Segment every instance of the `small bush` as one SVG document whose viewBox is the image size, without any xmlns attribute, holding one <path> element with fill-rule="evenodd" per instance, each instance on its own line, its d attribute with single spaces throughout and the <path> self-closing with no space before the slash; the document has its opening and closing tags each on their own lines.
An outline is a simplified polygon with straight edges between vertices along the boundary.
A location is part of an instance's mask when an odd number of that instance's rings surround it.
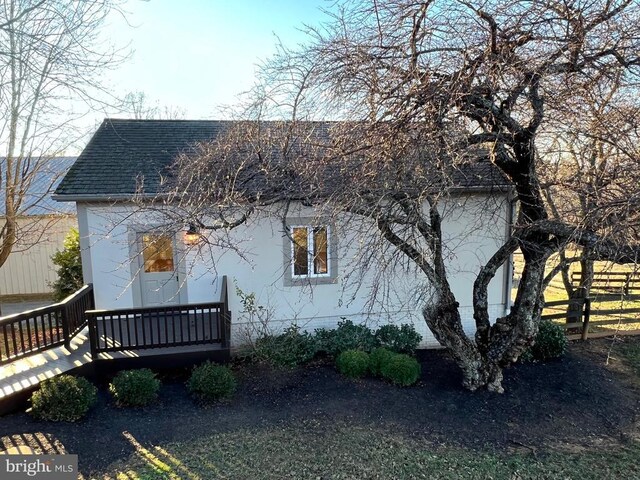
<svg viewBox="0 0 640 480">
<path fill-rule="evenodd" d="M 422 340 L 422 336 L 417 332 L 412 324 L 403 324 L 399 327 L 395 325 L 385 325 L 379 328 L 375 334 L 381 346 L 398 353 L 402 353 L 413 354 Z"/>
<path fill-rule="evenodd" d="M 365 376 L 369 368 L 369 355 L 365 352 L 358 350 L 348 350 L 341 353 L 336 360 L 336 365 L 339 372 L 351 378 L 361 378 Z"/>
<path fill-rule="evenodd" d="M 32 408 L 31 413 L 35 418 L 50 421 L 64 421 L 73 422 L 83 418 L 97 400 L 97 389 L 89 381 L 82 377 L 76 377 L 69 375 L 61 375 L 42 382 L 40 389 L 33 393 L 31 397 Z"/>
<path fill-rule="evenodd" d="M 51 285 L 53 292 L 53 300 L 57 302 L 62 300 L 81 288 L 83 284 L 81 257 L 81 252 L 79 238 L 79 231 L 73 227 L 65 238 L 63 245 L 63 250 L 58 251 L 51 257 L 53 264 L 57 266 L 57 278 Z"/>
<path fill-rule="evenodd" d="M 187 383 L 188 390 L 197 398 L 202 401 L 215 401 L 230 396 L 235 392 L 236 386 L 236 381 L 234 375 L 228 367 L 215 364 L 208 361 L 192 369 L 192 373 Z"/>
<path fill-rule="evenodd" d="M 254 355 L 258 360 L 265 361 L 279 367 L 287 367 L 291 368 L 309 362 L 315 356 L 317 349 L 317 343 L 313 336 L 307 332 L 301 332 L 297 325 L 292 325 L 279 335 L 269 335 L 261 337 L 255 342 L 254 349 Z"/>
<path fill-rule="evenodd" d="M 381 376 L 381 369 L 382 365 L 388 362 L 395 354 L 389 350 L 385 348 L 380 347 L 373 350 L 369 356 L 369 371 L 375 376 Z"/>
<path fill-rule="evenodd" d="M 350 320 L 342 319 L 335 330 L 330 330 L 320 329 L 315 332 L 321 349 L 335 358 L 341 353 L 348 350 L 360 350 L 369 352 L 378 346 L 378 341 L 373 331 L 365 325 L 356 325 Z"/>
<path fill-rule="evenodd" d="M 421 371 L 420 365 L 416 359 L 410 356 L 403 354 L 396 354 L 381 365 L 381 373 L 384 378 L 399 386 L 409 386 L 413 384 L 419 379 Z"/>
<path fill-rule="evenodd" d="M 319 328 L 314 330 L 314 338 L 316 343 L 316 347 L 318 352 L 323 352 L 329 354 L 329 352 L 333 350 L 333 346 L 336 330 L 334 329 Z"/>
<path fill-rule="evenodd" d="M 568 342 L 564 330 L 561 326 L 549 321 L 542 321 L 539 325 L 539 330 L 536 336 L 534 345 L 530 348 L 530 353 L 534 360 L 544 361 L 562 357 L 566 353 Z"/>
<path fill-rule="evenodd" d="M 150 369 L 132 370 L 122 371 L 117 374 L 109 386 L 109 390 L 119 406 L 145 406 L 157 399 L 158 393 L 161 383 Z"/>
</svg>

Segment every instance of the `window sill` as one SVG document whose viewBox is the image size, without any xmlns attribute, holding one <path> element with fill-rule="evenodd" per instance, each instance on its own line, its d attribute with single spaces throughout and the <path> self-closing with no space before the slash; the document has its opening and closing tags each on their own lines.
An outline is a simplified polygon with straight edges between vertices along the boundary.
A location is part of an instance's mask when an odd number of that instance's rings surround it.
<svg viewBox="0 0 640 480">
<path fill-rule="evenodd" d="M 322 285 L 333 284 L 337 284 L 339 280 L 335 277 L 306 277 L 302 278 L 284 278 L 284 287 L 309 286 Z"/>
</svg>

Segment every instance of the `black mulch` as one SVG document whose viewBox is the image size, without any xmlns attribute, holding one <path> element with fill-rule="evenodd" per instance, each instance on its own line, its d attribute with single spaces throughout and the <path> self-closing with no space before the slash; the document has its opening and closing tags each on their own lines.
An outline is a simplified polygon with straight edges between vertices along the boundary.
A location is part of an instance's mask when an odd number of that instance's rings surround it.
<svg viewBox="0 0 640 480">
<path fill-rule="evenodd" d="M 129 431 L 143 445 L 191 439 L 224 431 L 275 425 L 309 419 L 380 426 L 418 436 L 434 443 L 476 448 L 512 448 L 515 444 L 533 448 L 566 442 L 576 445 L 590 445 L 597 439 L 623 439 L 634 433 L 640 396 L 631 375 L 604 365 L 610 339 L 572 344 L 570 353 L 560 362 L 517 365 L 505 371 L 505 394 L 483 392 L 471 393 L 462 389 L 460 372 L 445 352 L 429 350 L 418 353 L 423 367 L 422 381 L 415 387 L 400 389 L 375 379 L 354 381 L 341 377 L 328 362 L 319 362 L 305 369 L 281 372 L 258 366 L 240 365 L 236 367 L 240 382 L 239 389 L 232 401 L 203 409 L 187 396 L 182 377 L 167 376 L 158 404 L 141 410 L 115 408 L 102 387 L 99 403 L 82 423 L 74 424 L 36 422 L 23 412 L 0 418 L 0 437 L 12 437 L 15 443 L 37 431 L 61 443 L 67 452 L 79 454 L 82 472 L 100 471 L 116 460 L 128 457 L 135 450 L 122 434 Z"/>
</svg>

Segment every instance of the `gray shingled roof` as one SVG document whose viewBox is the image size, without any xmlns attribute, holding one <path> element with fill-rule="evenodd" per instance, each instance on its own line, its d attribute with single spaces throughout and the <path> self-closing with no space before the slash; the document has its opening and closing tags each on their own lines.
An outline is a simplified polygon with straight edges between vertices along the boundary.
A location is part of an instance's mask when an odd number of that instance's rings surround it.
<svg viewBox="0 0 640 480">
<path fill-rule="evenodd" d="M 178 153 L 197 143 L 212 139 L 223 129 L 226 122 L 212 121 L 155 120 L 105 119 L 56 190 L 56 196 L 118 198 L 135 194 L 139 177 L 143 176 L 145 180 L 145 191 L 151 193 L 157 190 L 160 175 Z"/>
<path fill-rule="evenodd" d="M 55 198 L 62 201 L 73 199 L 108 199 L 129 198 L 137 192 L 139 178 L 144 178 L 144 191 L 148 194 L 157 193 L 160 177 L 172 163 L 178 153 L 187 151 L 196 144 L 213 139 L 233 123 L 225 121 L 105 119 L 68 173 L 55 191 Z M 509 184 L 497 168 L 487 161 L 470 165 L 463 170 L 456 173 L 455 183 L 464 188 L 484 187 L 489 188 Z"/>
<path fill-rule="evenodd" d="M 39 167 L 26 191 L 18 213 L 22 216 L 27 216 L 69 214 L 75 214 L 76 211 L 75 204 L 71 202 L 57 202 L 52 199 L 52 194 L 59 184 L 64 176 L 76 160 L 76 157 L 53 157 L 48 159 Z M 0 186 L 0 216 L 4 216 L 5 200 L 5 189 Z M 0 158 L 0 171 L 4 180 L 6 165 L 4 158 Z"/>
</svg>

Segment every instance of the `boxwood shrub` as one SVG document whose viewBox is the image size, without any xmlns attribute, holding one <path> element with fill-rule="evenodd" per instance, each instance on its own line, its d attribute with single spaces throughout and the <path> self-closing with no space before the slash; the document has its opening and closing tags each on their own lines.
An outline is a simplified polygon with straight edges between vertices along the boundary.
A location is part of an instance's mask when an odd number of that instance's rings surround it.
<svg viewBox="0 0 640 480">
<path fill-rule="evenodd" d="M 300 330 L 300 328 L 295 324 L 285 329 L 281 335 L 267 335 L 257 339 L 255 343 L 253 353 L 255 358 L 260 361 L 265 361 L 275 366 L 282 367 L 294 367 L 308 362 L 313 359 L 317 351 L 317 342 L 313 335 Z"/>
<path fill-rule="evenodd" d="M 188 390 L 199 400 L 206 402 L 216 401 L 230 396 L 235 392 L 236 386 L 236 381 L 232 372 L 228 367 L 219 365 L 208 361 L 193 368 L 190 378 L 187 383 Z"/>
<path fill-rule="evenodd" d="M 360 350 L 365 352 L 369 352 L 380 345 L 374 333 L 370 328 L 365 325 L 356 325 L 351 320 L 343 319 L 338 324 L 337 328 L 333 330 L 321 329 L 317 329 L 315 333 L 318 344 L 318 348 L 331 356 L 336 357 L 341 353 L 350 350 Z"/>
<path fill-rule="evenodd" d="M 400 386 L 409 386 L 415 384 L 420 377 L 421 369 L 420 365 L 416 359 L 406 354 L 395 354 L 387 360 L 383 362 L 380 368 L 382 376 L 393 383 Z"/>
<path fill-rule="evenodd" d="M 536 360 L 543 361 L 560 358 L 566 354 L 568 343 L 563 327 L 548 320 L 540 322 L 538 332 L 535 338 L 535 342 L 529 351 L 530 355 L 523 355 L 524 360 L 531 357 Z"/>
<path fill-rule="evenodd" d="M 38 419 L 50 421 L 63 421 L 74 422 L 84 417 L 97 400 L 97 388 L 83 377 L 77 377 L 69 375 L 61 375 L 42 382 L 40 389 L 34 392 L 31 397 L 31 414 Z"/>
<path fill-rule="evenodd" d="M 388 349 L 382 347 L 378 347 L 371 352 L 369 356 L 369 370 L 373 376 L 381 376 L 381 368 L 383 364 L 388 362 L 396 354 Z"/>
<path fill-rule="evenodd" d="M 399 327 L 395 325 L 390 324 L 381 326 L 376 332 L 375 335 L 380 345 L 394 352 L 401 353 L 413 354 L 421 341 L 422 337 L 415 329 L 414 325 L 410 324 L 403 324 Z"/>
<path fill-rule="evenodd" d="M 366 352 L 359 350 L 348 350 L 339 354 L 336 360 L 336 365 L 339 372 L 351 378 L 360 378 L 364 377 L 369 369 L 369 356 Z"/>
<path fill-rule="evenodd" d="M 145 406 L 156 400 L 161 383 L 150 369 L 143 369 L 122 371 L 117 374 L 109 386 L 109 390 L 119 406 Z"/>
</svg>

